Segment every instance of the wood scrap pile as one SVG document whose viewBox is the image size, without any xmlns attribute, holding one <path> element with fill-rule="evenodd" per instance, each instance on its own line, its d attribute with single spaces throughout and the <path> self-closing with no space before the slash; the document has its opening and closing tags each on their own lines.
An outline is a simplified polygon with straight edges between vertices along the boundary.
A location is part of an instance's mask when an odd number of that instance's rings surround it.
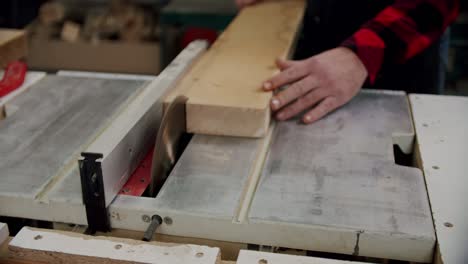
<svg viewBox="0 0 468 264">
<path fill-rule="evenodd" d="M 152 6 L 148 6 L 140 5 L 129 0 L 113 0 L 101 5 L 94 5 L 86 7 L 77 1 L 74 3 L 63 1 L 54 0 L 44 3 L 40 8 L 38 17 L 33 23 L 28 26 L 28 31 L 33 38 L 52 39 L 59 39 L 69 42 L 76 42 L 80 41 L 96 43 L 103 40 L 112 40 L 131 42 L 139 42 L 157 40 L 157 10 Z"/>
</svg>

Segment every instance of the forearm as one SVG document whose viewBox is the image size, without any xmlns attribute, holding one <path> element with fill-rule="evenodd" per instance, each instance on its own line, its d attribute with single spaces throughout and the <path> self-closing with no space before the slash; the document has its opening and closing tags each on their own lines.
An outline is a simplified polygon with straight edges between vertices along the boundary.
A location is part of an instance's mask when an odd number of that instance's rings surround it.
<svg viewBox="0 0 468 264">
<path fill-rule="evenodd" d="M 394 4 L 384 9 L 373 19 L 365 24 L 352 36 L 342 43 L 342 45 L 351 49 L 357 54 L 367 69 L 369 74 L 369 79 L 373 84 L 384 62 L 403 63 L 409 59 L 420 53 L 440 37 L 450 23 L 454 21 L 458 13 L 458 0 L 418 0 L 414 1 L 404 0 L 396 0 Z"/>
</svg>

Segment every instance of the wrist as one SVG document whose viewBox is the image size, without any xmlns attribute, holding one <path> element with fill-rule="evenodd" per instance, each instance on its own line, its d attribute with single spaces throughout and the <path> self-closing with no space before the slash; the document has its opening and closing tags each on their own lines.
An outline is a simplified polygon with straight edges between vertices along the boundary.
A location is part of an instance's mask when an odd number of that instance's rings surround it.
<svg viewBox="0 0 468 264">
<path fill-rule="evenodd" d="M 385 44 L 383 40 L 375 32 L 367 28 L 363 28 L 359 30 L 352 36 L 343 42 L 340 47 L 348 49 L 356 55 L 363 64 L 367 70 L 367 74 L 370 84 L 374 84 L 378 74 L 382 66 L 384 60 L 384 56 Z"/>
</svg>

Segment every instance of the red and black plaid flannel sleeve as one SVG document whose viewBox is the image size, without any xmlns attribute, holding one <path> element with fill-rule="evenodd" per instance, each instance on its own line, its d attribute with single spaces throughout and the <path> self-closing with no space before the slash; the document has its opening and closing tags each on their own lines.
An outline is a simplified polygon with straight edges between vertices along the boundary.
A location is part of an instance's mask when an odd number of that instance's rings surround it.
<svg viewBox="0 0 468 264">
<path fill-rule="evenodd" d="M 388 60 L 397 63 L 403 63 L 421 52 L 441 36 L 450 23 L 454 21 L 458 13 L 459 5 L 458 0 L 396 0 L 395 3 L 387 7 L 383 10 L 373 19 L 365 24 L 352 36 L 343 42 L 342 46 L 352 49 L 358 56 L 368 70 L 370 83 L 374 82 L 384 62 Z"/>
</svg>

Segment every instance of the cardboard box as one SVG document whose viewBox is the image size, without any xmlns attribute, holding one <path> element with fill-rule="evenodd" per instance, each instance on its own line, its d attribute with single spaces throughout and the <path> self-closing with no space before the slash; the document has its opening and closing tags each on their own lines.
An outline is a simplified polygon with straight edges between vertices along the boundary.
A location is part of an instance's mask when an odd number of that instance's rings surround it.
<svg viewBox="0 0 468 264">
<path fill-rule="evenodd" d="M 20 30 L 0 29 L 0 69 L 4 69 L 2 68 L 8 65 L 7 64 L 11 62 L 22 58 L 26 56 L 27 52 L 27 43 L 26 36 L 24 31 Z"/>
<path fill-rule="evenodd" d="M 72 70 L 121 73 L 155 75 L 160 73 L 160 46 L 158 42 L 140 42 L 102 41 L 96 44 L 85 42 L 78 42 L 70 43 L 59 40 L 31 37 L 29 44 L 29 53 L 27 57 L 28 66 L 32 69 L 51 71 L 66 70 Z"/>
</svg>

